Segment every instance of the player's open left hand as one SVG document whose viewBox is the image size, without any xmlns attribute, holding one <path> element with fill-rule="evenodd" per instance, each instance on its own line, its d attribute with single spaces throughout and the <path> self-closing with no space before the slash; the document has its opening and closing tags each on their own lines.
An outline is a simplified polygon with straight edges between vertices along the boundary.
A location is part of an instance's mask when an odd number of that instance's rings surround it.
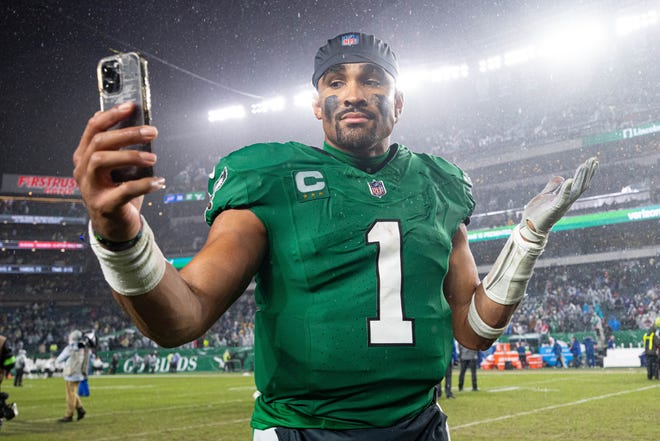
<svg viewBox="0 0 660 441">
<path fill-rule="evenodd" d="M 557 175 L 551 179 L 541 193 L 536 196 L 526 205 L 523 216 L 523 224 L 529 228 L 537 240 L 546 236 L 553 226 L 568 210 L 571 206 L 589 187 L 592 179 L 598 167 L 598 161 L 596 157 L 591 157 L 578 167 L 573 178 L 565 179 Z M 531 237 L 525 237 L 528 241 Z"/>
</svg>

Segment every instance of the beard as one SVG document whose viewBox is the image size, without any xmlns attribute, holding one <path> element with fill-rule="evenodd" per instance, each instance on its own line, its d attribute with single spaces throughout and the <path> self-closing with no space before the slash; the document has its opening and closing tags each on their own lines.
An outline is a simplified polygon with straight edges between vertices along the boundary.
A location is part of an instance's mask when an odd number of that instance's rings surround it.
<svg viewBox="0 0 660 441">
<path fill-rule="evenodd" d="M 349 151 L 357 153 L 367 151 L 380 141 L 376 128 L 372 125 L 369 127 L 359 126 L 361 127 L 341 127 L 340 123 L 338 120 L 335 125 L 336 140 L 336 144 Z"/>
</svg>

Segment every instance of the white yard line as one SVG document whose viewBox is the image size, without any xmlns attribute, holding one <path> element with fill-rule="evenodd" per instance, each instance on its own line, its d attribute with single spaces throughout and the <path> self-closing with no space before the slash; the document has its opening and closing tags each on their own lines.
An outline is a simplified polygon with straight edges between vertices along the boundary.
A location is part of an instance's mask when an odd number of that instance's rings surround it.
<svg viewBox="0 0 660 441">
<path fill-rule="evenodd" d="M 481 420 L 455 426 L 450 426 L 450 431 L 455 431 L 455 430 L 505 420 L 547 411 L 565 407 L 578 405 L 594 401 L 647 390 L 660 387 L 660 385 L 652 385 L 639 388 L 602 395 L 583 399 L 571 402 L 548 406 L 508 415 Z"/>
</svg>

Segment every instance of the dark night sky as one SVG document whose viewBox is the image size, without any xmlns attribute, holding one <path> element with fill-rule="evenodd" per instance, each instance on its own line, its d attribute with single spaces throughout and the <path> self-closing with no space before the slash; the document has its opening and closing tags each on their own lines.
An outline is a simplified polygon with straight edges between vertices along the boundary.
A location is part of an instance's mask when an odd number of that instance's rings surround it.
<svg viewBox="0 0 660 441">
<path fill-rule="evenodd" d="M 176 168 L 183 152 L 221 153 L 251 142 L 294 139 L 318 144 L 323 136 L 310 111 L 291 111 L 259 121 L 255 119 L 231 124 L 211 124 L 206 120 L 208 110 L 230 104 L 255 102 L 246 95 L 271 96 L 279 93 L 290 97 L 298 86 L 309 85 L 315 51 L 325 40 L 343 32 L 356 30 L 374 33 L 393 45 L 403 67 L 417 63 L 460 60 L 461 52 L 487 52 L 497 41 L 525 31 L 520 22 L 532 27 L 568 5 L 573 8 L 594 2 L 542 1 L 394 1 L 330 2 L 293 0 L 185 1 L 115 1 L 74 2 L 66 0 L 17 1 L 4 0 L 0 7 L 0 42 L 2 49 L 0 80 L 0 172 L 70 176 L 72 167 L 70 158 L 86 122 L 98 107 L 95 72 L 97 61 L 112 49 L 143 51 L 149 60 L 153 106 L 153 119 L 162 134 L 154 147 Z"/>
</svg>

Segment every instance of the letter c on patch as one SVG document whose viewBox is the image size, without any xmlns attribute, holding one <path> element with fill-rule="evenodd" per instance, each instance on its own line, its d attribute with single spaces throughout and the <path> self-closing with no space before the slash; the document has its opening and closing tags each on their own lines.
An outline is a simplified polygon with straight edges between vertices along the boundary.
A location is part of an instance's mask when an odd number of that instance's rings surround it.
<svg viewBox="0 0 660 441">
<path fill-rule="evenodd" d="M 318 191 L 323 190 L 326 186 L 322 173 L 318 171 L 302 171 L 296 173 L 294 179 L 295 177 L 296 188 L 302 193 L 314 192 Z"/>
</svg>

